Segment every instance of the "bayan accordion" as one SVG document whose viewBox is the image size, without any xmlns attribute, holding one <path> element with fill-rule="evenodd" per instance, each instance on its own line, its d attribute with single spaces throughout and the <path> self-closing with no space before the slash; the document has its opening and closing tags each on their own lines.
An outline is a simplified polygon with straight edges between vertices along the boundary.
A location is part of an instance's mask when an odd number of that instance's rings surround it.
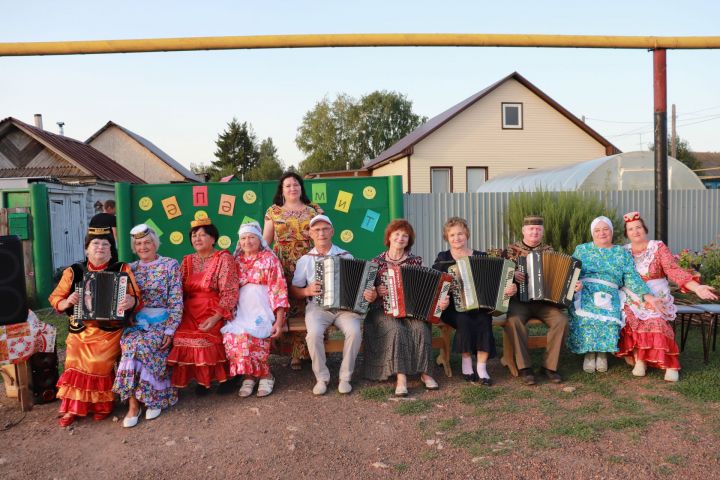
<svg viewBox="0 0 720 480">
<path fill-rule="evenodd" d="M 475 310 L 487 310 L 498 314 L 507 312 L 510 298 L 503 292 L 512 283 L 515 269 L 514 263 L 498 257 L 493 257 L 476 255 L 458 259 L 455 265 L 450 266 L 448 270 L 454 278 L 453 297 L 456 310 L 460 312 Z"/>
<path fill-rule="evenodd" d="M 569 306 L 573 298 L 575 285 L 580 275 L 581 269 L 581 262 L 571 256 L 551 251 L 531 252 L 525 257 L 518 257 L 518 270 L 526 274 L 526 281 L 519 286 L 519 300 L 523 302 L 538 301 L 544 301 L 552 303 L 564 308 Z"/>
<path fill-rule="evenodd" d="M 129 280 L 128 274 L 124 272 L 89 271 L 84 273 L 83 278 L 76 288 L 80 301 L 74 306 L 74 319 L 77 324 L 81 324 L 86 320 L 123 324 L 126 320 L 125 311 L 122 305 L 126 297 Z"/>
<path fill-rule="evenodd" d="M 315 297 L 315 301 L 322 309 L 333 309 L 348 310 L 363 314 L 367 313 L 370 304 L 363 296 L 366 289 L 373 287 L 379 266 L 373 262 L 336 256 L 318 257 L 315 261 L 315 279 L 321 284 L 321 293 Z"/>
<path fill-rule="evenodd" d="M 397 317 L 414 317 L 432 323 L 439 323 L 441 312 L 438 303 L 447 297 L 452 283 L 452 277 L 444 272 L 420 266 L 407 266 L 388 265 L 388 269 L 383 276 L 383 281 L 389 292 L 383 299 L 385 313 Z"/>
</svg>

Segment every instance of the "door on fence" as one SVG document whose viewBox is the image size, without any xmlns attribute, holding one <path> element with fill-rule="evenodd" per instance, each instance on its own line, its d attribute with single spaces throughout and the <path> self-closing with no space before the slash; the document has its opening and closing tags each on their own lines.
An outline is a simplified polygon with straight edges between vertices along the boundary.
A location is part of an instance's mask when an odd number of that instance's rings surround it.
<svg viewBox="0 0 720 480">
<path fill-rule="evenodd" d="M 49 194 L 50 210 L 53 265 L 54 270 L 68 266 L 75 262 L 83 261 L 85 257 L 84 248 L 84 235 L 86 228 L 86 221 L 84 211 L 84 202 L 83 195 L 78 193 L 64 193 L 54 192 Z"/>
</svg>

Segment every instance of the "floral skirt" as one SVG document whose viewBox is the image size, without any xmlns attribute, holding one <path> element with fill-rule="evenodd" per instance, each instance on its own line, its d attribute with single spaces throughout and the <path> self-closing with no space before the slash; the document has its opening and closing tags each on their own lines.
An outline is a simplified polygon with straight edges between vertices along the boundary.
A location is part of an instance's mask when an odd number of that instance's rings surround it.
<svg viewBox="0 0 720 480">
<path fill-rule="evenodd" d="M 652 317 L 645 320 L 639 320 L 628 307 L 625 307 L 626 325 L 620 333 L 619 348 L 617 356 L 633 356 L 637 350 L 637 359 L 646 362 L 648 366 L 661 369 L 680 369 L 679 354 L 679 349 L 675 339 L 675 334 L 670 323 L 660 317 Z"/>
<path fill-rule="evenodd" d="M 149 330 L 135 329 L 126 330 L 121 340 L 122 356 L 118 368 L 113 388 L 114 392 L 119 394 L 123 402 L 132 396 L 150 408 L 159 408 L 164 409 L 177 403 L 177 389 L 170 384 L 170 372 L 167 366 L 168 350 L 160 350 L 164 334 L 164 324 L 155 326 L 151 326 Z"/>
<path fill-rule="evenodd" d="M 269 375 L 270 371 L 268 362 L 269 358 L 271 344 L 270 339 L 263 339 L 254 337 L 248 334 L 237 335 L 230 333 L 226 333 L 223 337 L 224 346 L 229 363 L 230 376 L 241 375 L 246 375 L 256 377 L 263 377 Z"/>
</svg>

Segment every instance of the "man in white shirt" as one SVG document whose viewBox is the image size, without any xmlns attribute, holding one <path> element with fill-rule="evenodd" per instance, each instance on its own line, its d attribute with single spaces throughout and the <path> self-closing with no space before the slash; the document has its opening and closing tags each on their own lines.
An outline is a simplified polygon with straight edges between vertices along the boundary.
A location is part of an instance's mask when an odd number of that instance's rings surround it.
<svg viewBox="0 0 720 480">
<path fill-rule="evenodd" d="M 338 391 L 343 394 L 351 393 L 352 387 L 350 383 L 356 360 L 362 342 L 361 316 L 355 312 L 342 310 L 325 310 L 318 306 L 312 298 L 321 293 L 321 286 L 315 279 L 315 259 L 321 256 L 340 256 L 353 259 L 351 254 L 333 244 L 332 239 L 334 232 L 330 219 L 324 215 L 317 215 L 310 220 L 309 233 L 314 243 L 314 248 L 298 260 L 289 293 L 295 298 L 306 298 L 308 301 L 305 312 L 305 320 L 307 332 L 306 340 L 316 382 L 312 392 L 316 395 L 325 395 L 330 378 L 330 373 L 327 367 L 324 345 L 324 335 L 327 328 L 333 324 L 343 332 L 345 338 L 342 361 L 339 374 L 340 379 Z M 375 300 L 377 294 L 373 288 L 365 292 L 365 299 L 371 302 Z"/>
</svg>

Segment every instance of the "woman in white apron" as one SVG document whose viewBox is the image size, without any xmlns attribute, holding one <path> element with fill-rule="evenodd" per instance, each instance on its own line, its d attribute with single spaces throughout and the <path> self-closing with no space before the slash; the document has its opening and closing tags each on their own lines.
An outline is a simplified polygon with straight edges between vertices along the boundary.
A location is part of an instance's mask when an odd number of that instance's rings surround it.
<svg viewBox="0 0 720 480">
<path fill-rule="evenodd" d="M 268 362 L 270 351 L 271 339 L 279 337 L 282 333 L 288 301 L 287 287 L 281 263 L 263 239 L 259 225 L 255 222 L 241 225 L 239 232 L 239 240 L 235 255 L 240 277 L 240 295 L 234 319 L 226 324 L 221 330 L 231 376 L 245 375 L 239 395 L 245 398 L 252 394 L 257 383 L 259 383 L 257 397 L 263 397 L 271 394 L 274 386 L 274 378 L 271 373 Z"/>
</svg>

